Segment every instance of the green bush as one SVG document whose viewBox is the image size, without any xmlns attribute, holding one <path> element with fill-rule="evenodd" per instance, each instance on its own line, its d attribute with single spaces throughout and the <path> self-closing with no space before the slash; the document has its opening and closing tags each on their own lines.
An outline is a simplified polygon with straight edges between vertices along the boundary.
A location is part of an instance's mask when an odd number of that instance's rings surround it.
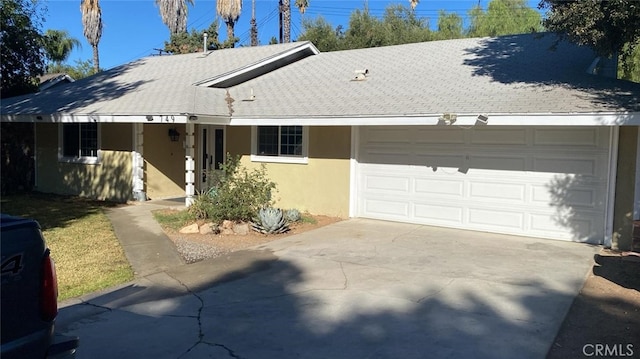
<svg viewBox="0 0 640 359">
<path fill-rule="evenodd" d="M 221 171 L 212 171 L 208 176 L 208 184 L 210 189 L 196 197 L 193 204 L 189 208 L 189 212 L 199 219 L 209 219 L 215 221 L 227 220 L 238 221 L 249 221 L 257 215 L 259 209 L 270 206 L 272 202 L 271 195 L 277 185 L 268 179 L 265 164 L 250 171 L 240 164 L 240 156 L 232 156 L 228 155 L 226 163 L 221 166 Z"/>
</svg>

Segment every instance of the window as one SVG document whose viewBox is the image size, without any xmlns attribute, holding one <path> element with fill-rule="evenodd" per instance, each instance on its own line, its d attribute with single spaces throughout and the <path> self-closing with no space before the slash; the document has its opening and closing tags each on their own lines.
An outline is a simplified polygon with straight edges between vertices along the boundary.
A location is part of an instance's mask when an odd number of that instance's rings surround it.
<svg viewBox="0 0 640 359">
<path fill-rule="evenodd" d="M 254 128 L 253 133 L 253 150 L 252 160 L 256 161 L 275 162 L 307 163 L 306 152 L 306 129 L 302 126 L 259 126 Z"/>
<path fill-rule="evenodd" d="M 98 153 L 99 149 L 98 142 L 98 123 L 84 123 L 78 124 L 74 123 L 72 124 L 62 124 L 60 136 L 60 159 L 63 161 L 89 163 L 98 161 Z"/>
</svg>

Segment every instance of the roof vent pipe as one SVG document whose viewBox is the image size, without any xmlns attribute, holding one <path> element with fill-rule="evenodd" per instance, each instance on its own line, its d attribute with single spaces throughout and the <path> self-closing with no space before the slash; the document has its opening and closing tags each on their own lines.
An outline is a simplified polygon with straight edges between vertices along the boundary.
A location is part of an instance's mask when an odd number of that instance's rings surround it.
<svg viewBox="0 0 640 359">
<path fill-rule="evenodd" d="M 203 52 L 206 53 L 208 48 L 208 44 L 207 42 L 208 38 L 208 34 L 209 33 L 205 32 L 203 34 L 204 41 L 203 42 Z"/>
</svg>

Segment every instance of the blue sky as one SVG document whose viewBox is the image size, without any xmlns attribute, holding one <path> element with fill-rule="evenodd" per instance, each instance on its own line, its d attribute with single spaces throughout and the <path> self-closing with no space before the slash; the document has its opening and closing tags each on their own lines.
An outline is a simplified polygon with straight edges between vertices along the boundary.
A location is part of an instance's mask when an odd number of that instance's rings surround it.
<svg viewBox="0 0 640 359">
<path fill-rule="evenodd" d="M 159 52 L 153 49 L 162 49 L 169 36 L 169 31 L 160 18 L 159 12 L 154 0 L 99 0 L 102 10 L 103 32 L 99 47 L 101 68 L 108 69 Z M 81 21 L 80 0 L 44 0 L 43 4 L 46 8 L 45 21 L 42 25 L 43 30 L 50 29 L 65 29 L 74 37 L 81 41 L 82 48 L 74 51 L 67 62 L 73 64 L 78 60 L 87 60 L 92 58 L 92 49 L 83 35 Z M 349 16 L 354 9 L 363 9 L 365 0 L 352 1 L 309 0 L 310 5 L 304 17 L 312 19 L 321 15 L 334 26 L 341 25 L 348 27 Z M 459 0 L 437 1 L 422 0 L 416 9 L 418 16 L 428 18 L 432 26 L 436 24 L 439 10 L 443 9 L 450 12 L 457 12 L 465 18 L 468 9 L 479 3 L 485 8 L 489 0 Z M 272 36 L 278 38 L 278 0 L 256 0 L 256 16 L 261 44 L 267 44 Z M 189 30 L 194 29 L 201 30 L 207 28 L 215 19 L 215 0 L 194 0 L 194 6 L 190 6 L 187 21 Z M 251 18 L 251 0 L 244 0 L 242 14 L 236 26 L 235 33 L 240 39 L 240 45 L 249 45 L 249 22 Z M 393 4 L 409 5 L 409 0 L 368 0 L 368 7 L 373 15 L 380 16 L 388 5 Z M 292 39 L 296 39 L 302 31 L 300 15 L 296 7 L 292 5 Z M 220 20 L 220 40 L 226 39 L 226 25 Z M 538 2 L 529 0 L 529 6 L 535 7 Z"/>
</svg>

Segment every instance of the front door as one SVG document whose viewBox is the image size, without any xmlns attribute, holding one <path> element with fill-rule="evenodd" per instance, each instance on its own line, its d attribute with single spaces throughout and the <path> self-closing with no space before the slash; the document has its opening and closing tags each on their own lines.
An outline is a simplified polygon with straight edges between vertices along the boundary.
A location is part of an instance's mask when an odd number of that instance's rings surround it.
<svg viewBox="0 0 640 359">
<path fill-rule="evenodd" d="M 207 125 L 201 125 L 199 133 L 200 137 L 199 150 L 199 188 L 202 193 L 210 187 L 210 176 L 212 172 L 221 170 L 221 166 L 225 160 L 225 131 L 223 126 Z"/>
</svg>

